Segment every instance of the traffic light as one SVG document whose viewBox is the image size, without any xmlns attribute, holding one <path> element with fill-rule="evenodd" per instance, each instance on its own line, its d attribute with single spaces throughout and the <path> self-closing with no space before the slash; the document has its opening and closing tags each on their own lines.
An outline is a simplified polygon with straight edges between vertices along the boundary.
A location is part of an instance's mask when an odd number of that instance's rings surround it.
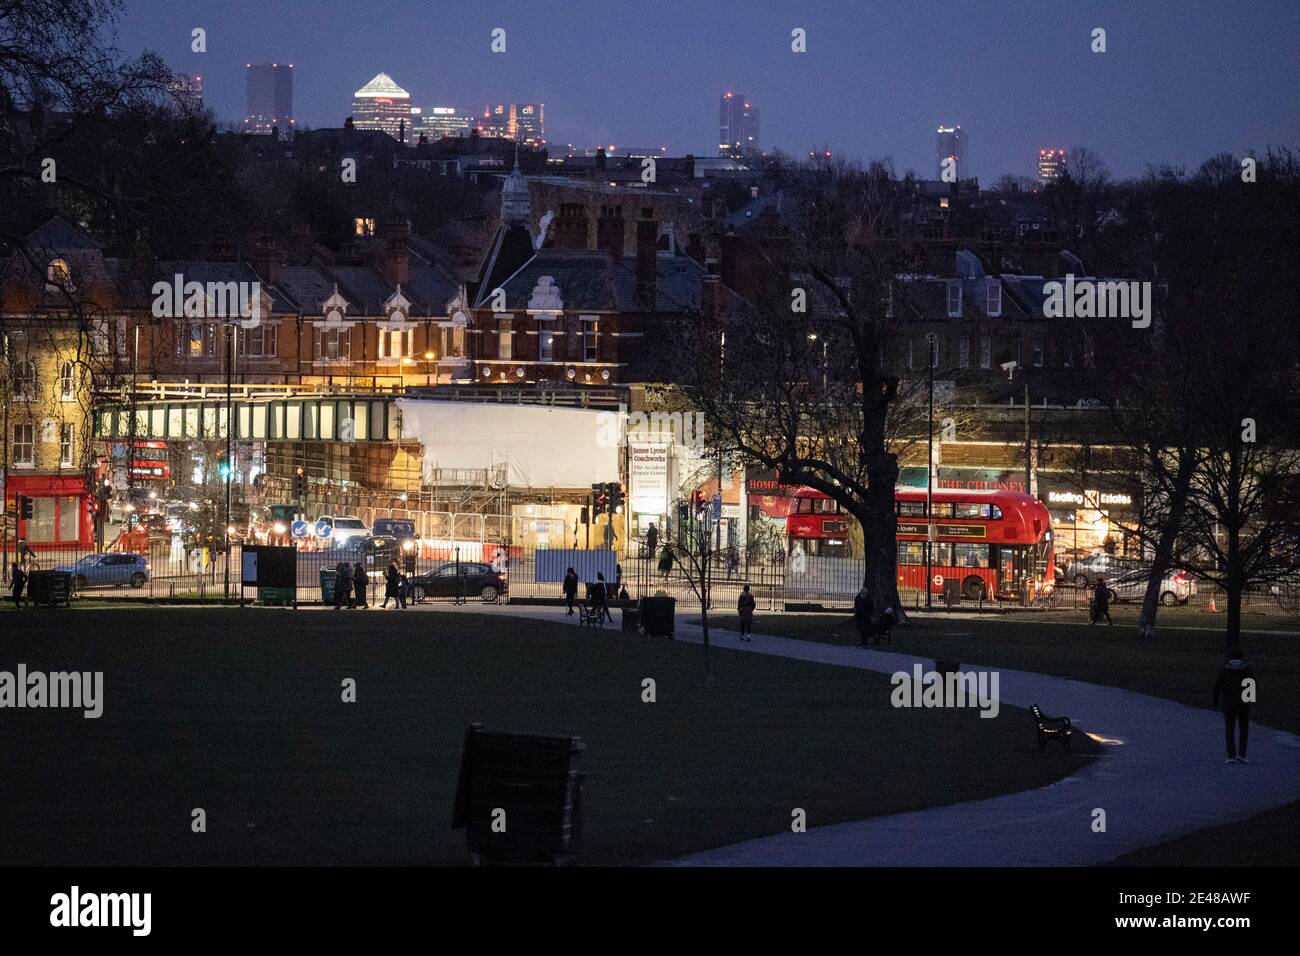
<svg viewBox="0 0 1300 956">
<path fill-rule="evenodd" d="M 219 477 L 223 480 L 229 479 L 231 473 L 230 463 L 227 459 L 224 451 L 218 451 L 216 455 L 217 469 Z"/>
<path fill-rule="evenodd" d="M 609 505 L 611 513 L 621 514 L 624 506 L 624 491 L 621 483 L 613 482 L 608 485 Z"/>
<path fill-rule="evenodd" d="M 306 498 L 307 494 L 307 481 L 304 466 L 297 466 L 294 475 L 294 497 L 300 501 Z"/>
<path fill-rule="evenodd" d="M 580 520 L 583 525 L 586 525 L 590 523 L 590 515 L 588 506 L 582 506 L 580 510 Z"/>
<path fill-rule="evenodd" d="M 25 520 L 31 520 L 34 514 L 33 507 L 33 502 L 30 497 L 20 496 L 18 500 L 18 507 L 20 517 Z"/>
<path fill-rule="evenodd" d="M 592 485 L 593 497 L 593 515 L 599 515 L 606 512 L 609 507 L 609 498 L 606 484 L 602 483 L 597 483 Z"/>
</svg>

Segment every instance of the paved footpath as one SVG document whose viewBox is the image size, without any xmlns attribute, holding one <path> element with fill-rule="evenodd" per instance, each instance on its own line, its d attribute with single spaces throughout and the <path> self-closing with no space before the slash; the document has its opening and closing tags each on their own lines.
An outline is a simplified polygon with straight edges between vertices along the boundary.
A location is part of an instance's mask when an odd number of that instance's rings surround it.
<svg viewBox="0 0 1300 956">
<path fill-rule="evenodd" d="M 998 668 L 1001 702 L 1017 708 L 1039 703 L 1047 713 L 1068 715 L 1075 724 L 1102 739 L 1107 751 L 1077 774 L 1041 789 L 820 828 L 813 819 L 809 831 L 756 839 L 671 861 L 671 865 L 788 866 L 1014 866 L 1102 864 L 1122 854 L 1197 830 L 1239 820 L 1300 799 L 1300 737 L 1255 724 L 1250 729 L 1250 764 L 1224 764 L 1222 717 L 1215 709 L 1195 708 L 1143 694 L 1046 675 Z M 735 632 L 710 629 L 715 647 L 888 673 L 910 670 L 915 661 L 930 669 L 931 658 L 767 636 L 742 644 Z M 551 620 L 565 620 L 563 609 L 513 606 L 486 611 Z M 695 615 L 678 614 L 678 639 L 700 643 L 700 629 L 688 621 Z M 1092 832 L 1094 808 L 1106 811 L 1106 833 Z M 1000 718 L 1026 722 L 1026 735 L 1033 732 L 1024 714 L 1003 712 Z M 779 628 L 779 617 L 772 616 L 765 625 Z M 1207 702 L 1212 675 L 1205 676 Z M 964 660 L 970 669 L 988 669 Z"/>
</svg>

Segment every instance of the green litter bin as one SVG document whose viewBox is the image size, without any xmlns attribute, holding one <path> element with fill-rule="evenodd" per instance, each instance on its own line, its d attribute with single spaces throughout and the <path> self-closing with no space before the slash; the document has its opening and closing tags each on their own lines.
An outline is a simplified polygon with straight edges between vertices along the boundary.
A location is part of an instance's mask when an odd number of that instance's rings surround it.
<svg viewBox="0 0 1300 956">
<path fill-rule="evenodd" d="M 257 599 L 259 604 L 266 606 L 292 606 L 296 604 L 296 588 L 260 587 L 257 590 Z"/>
<path fill-rule="evenodd" d="M 333 568 L 322 567 L 320 571 L 320 577 L 321 599 L 324 604 L 330 605 L 334 604 L 334 588 L 336 575 L 337 571 Z"/>
</svg>

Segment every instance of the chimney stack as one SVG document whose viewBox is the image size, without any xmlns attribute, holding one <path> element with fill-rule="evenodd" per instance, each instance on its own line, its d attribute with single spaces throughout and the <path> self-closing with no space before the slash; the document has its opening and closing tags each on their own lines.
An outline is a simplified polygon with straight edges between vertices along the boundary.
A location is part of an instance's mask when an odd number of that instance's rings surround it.
<svg viewBox="0 0 1300 956">
<path fill-rule="evenodd" d="M 379 234 L 381 245 L 379 267 L 386 281 L 394 287 L 408 283 L 409 277 L 409 251 L 406 243 L 410 233 L 410 223 L 405 220 L 389 220 L 380 225 Z"/>
<path fill-rule="evenodd" d="M 283 261 L 282 253 L 273 237 L 268 234 L 263 234 L 257 241 L 255 245 L 252 266 L 260 281 L 270 284 L 274 284 L 278 281 Z"/>
<path fill-rule="evenodd" d="M 642 209 L 642 218 L 636 222 L 636 283 L 637 295 L 646 306 L 648 311 L 655 311 L 657 278 L 657 254 L 658 222 L 652 218 L 653 209 Z"/>
<path fill-rule="evenodd" d="M 623 258 L 625 238 L 625 223 L 621 213 L 621 208 L 616 206 L 603 211 L 596 224 L 596 245 L 597 249 L 606 251 L 615 262 L 619 261 Z"/>
</svg>

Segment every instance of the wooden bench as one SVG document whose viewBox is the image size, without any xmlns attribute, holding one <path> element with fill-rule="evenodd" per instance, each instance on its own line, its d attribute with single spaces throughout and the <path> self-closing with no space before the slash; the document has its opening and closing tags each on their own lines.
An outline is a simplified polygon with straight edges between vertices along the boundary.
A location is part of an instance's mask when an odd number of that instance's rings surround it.
<svg viewBox="0 0 1300 956">
<path fill-rule="evenodd" d="M 1045 715 L 1036 703 L 1031 706 L 1031 712 L 1035 720 L 1037 728 L 1037 738 L 1040 751 L 1045 751 L 1048 740 L 1055 739 L 1061 741 L 1066 752 L 1070 752 L 1072 728 L 1070 718 L 1062 717 L 1053 717 Z"/>
<path fill-rule="evenodd" d="M 604 605 L 591 601 L 578 601 L 580 618 L 579 622 L 580 626 L 599 627 L 603 628 L 606 617 Z"/>
</svg>

